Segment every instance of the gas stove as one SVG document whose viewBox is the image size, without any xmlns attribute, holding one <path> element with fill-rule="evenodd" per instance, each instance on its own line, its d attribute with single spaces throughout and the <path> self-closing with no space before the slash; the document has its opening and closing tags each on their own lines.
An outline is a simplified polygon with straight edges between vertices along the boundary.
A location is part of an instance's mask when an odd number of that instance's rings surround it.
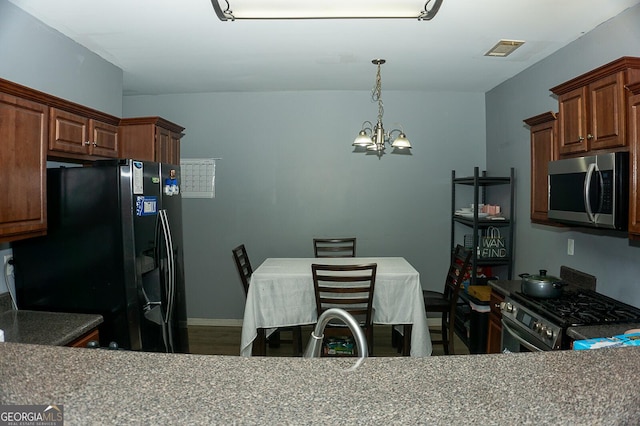
<svg viewBox="0 0 640 426">
<path fill-rule="evenodd" d="M 520 293 L 514 293 L 513 299 L 535 311 L 550 317 L 562 327 L 586 325 L 596 325 L 620 323 L 638 321 L 640 317 L 640 309 L 631 306 L 594 291 L 579 289 L 581 290 L 567 291 L 559 298 L 549 299 L 539 299 Z"/>
<path fill-rule="evenodd" d="M 591 290 L 581 289 L 566 290 L 561 297 L 550 299 L 541 299 L 529 296 L 522 293 L 512 293 L 501 306 L 503 317 L 503 327 L 522 345 L 532 350 L 544 350 L 569 349 L 570 341 L 566 336 L 566 329 L 571 326 L 597 325 L 636 322 L 640 322 L 640 309 L 634 307 Z"/>
</svg>

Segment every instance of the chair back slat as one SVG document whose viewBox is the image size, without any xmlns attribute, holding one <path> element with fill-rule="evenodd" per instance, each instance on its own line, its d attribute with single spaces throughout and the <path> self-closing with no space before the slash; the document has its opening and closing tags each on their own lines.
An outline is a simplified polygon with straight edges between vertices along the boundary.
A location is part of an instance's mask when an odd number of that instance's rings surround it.
<svg viewBox="0 0 640 426">
<path fill-rule="evenodd" d="M 377 264 L 372 264 L 348 265 L 330 265 L 312 264 L 312 274 L 313 278 L 317 312 L 319 317 L 326 310 L 332 307 L 340 307 L 358 319 L 362 318 L 361 326 L 372 328 L 372 306 L 377 268 Z"/>
<path fill-rule="evenodd" d="M 458 294 L 465 280 L 471 272 L 471 251 L 458 244 L 453 252 L 450 266 L 446 277 L 444 293 L 446 297 L 453 301 L 454 306 L 456 303 Z"/>
<path fill-rule="evenodd" d="M 242 244 L 232 250 L 235 263 L 242 282 L 245 293 L 245 297 L 247 295 L 251 276 L 252 276 L 253 270 L 245 248 L 244 244 Z"/>
<path fill-rule="evenodd" d="M 314 248 L 314 257 L 319 258 L 346 257 L 356 257 L 356 238 L 313 238 Z"/>
</svg>

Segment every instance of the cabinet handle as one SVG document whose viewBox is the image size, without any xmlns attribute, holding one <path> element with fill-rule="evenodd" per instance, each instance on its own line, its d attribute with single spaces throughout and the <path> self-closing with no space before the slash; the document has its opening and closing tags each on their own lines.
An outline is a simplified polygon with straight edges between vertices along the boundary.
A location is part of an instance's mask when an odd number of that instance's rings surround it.
<svg viewBox="0 0 640 426">
<path fill-rule="evenodd" d="M 587 137 L 587 139 L 591 140 L 595 138 L 594 137 L 592 134 L 588 134 Z"/>
<path fill-rule="evenodd" d="M 578 139 L 579 143 L 580 142 L 584 141 L 585 138 L 581 136 L 579 136 Z"/>
<path fill-rule="evenodd" d="M 97 142 L 94 142 L 92 143 L 94 147 L 97 147 L 98 146 Z"/>
<path fill-rule="evenodd" d="M 85 145 L 87 146 L 90 145 L 90 141 L 85 141 L 84 144 Z"/>
</svg>

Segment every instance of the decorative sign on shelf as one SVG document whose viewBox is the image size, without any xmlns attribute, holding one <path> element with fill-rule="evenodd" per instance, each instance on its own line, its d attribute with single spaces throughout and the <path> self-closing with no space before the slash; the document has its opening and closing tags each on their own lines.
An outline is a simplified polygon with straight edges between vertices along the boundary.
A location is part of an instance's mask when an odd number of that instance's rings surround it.
<svg viewBox="0 0 640 426">
<path fill-rule="evenodd" d="M 215 198 L 215 164 L 216 158 L 204 158 L 202 159 L 181 159 L 181 190 L 183 198 Z"/>
<path fill-rule="evenodd" d="M 507 254 L 504 237 L 502 237 L 498 228 L 491 226 L 487 228 L 487 234 L 480 239 L 480 257 L 485 258 L 504 258 Z"/>
</svg>

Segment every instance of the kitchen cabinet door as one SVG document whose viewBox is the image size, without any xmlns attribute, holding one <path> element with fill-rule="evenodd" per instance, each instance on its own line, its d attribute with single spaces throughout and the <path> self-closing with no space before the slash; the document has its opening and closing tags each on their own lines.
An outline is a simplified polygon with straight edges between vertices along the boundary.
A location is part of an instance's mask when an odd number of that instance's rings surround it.
<svg viewBox="0 0 640 426">
<path fill-rule="evenodd" d="M 90 124 L 91 138 L 90 155 L 97 156 L 114 158 L 118 158 L 118 137 L 118 126 L 94 120 L 90 120 Z"/>
<path fill-rule="evenodd" d="M 180 164 L 180 139 L 181 135 L 175 133 L 169 130 L 165 129 L 159 127 L 157 135 L 157 148 L 160 155 L 159 161 L 170 164 Z"/>
<path fill-rule="evenodd" d="M 121 139 L 120 157 L 159 162 L 178 165 L 180 164 L 180 144 L 182 135 L 183 127 L 159 117 L 136 117 L 120 119 L 119 132 Z"/>
<path fill-rule="evenodd" d="M 625 113 L 625 83 L 624 72 L 620 72 L 613 75 L 601 79 L 589 85 L 589 129 L 587 135 L 590 150 L 594 150 L 621 147 L 626 146 L 625 124 L 626 120 Z"/>
<path fill-rule="evenodd" d="M 97 328 L 88 332 L 66 345 L 66 346 L 80 348 L 87 348 L 89 342 L 94 341 L 99 342 L 99 332 Z"/>
<path fill-rule="evenodd" d="M 49 150 L 69 153 L 88 154 L 89 143 L 89 119 L 85 117 L 55 108 L 51 108 L 50 118 L 51 124 L 51 136 L 49 140 Z"/>
<path fill-rule="evenodd" d="M 640 83 L 629 87 L 632 94 L 628 100 L 629 137 L 631 149 L 630 152 L 630 169 L 631 173 L 629 174 L 630 182 L 629 216 L 628 229 L 630 238 L 635 239 L 640 239 Z"/>
<path fill-rule="evenodd" d="M 581 87 L 559 97 L 559 114 L 562 118 L 559 122 L 559 136 L 558 145 L 560 154 L 565 154 L 580 153 L 588 151 L 588 142 L 586 137 L 587 131 L 587 91 L 585 87 Z"/>
<path fill-rule="evenodd" d="M 532 222 L 548 224 L 549 222 L 547 215 L 548 211 L 548 162 L 558 159 L 557 128 L 557 116 L 552 112 L 547 112 L 523 121 L 530 127 L 531 172 L 530 217 Z"/>
<path fill-rule="evenodd" d="M 604 77 L 585 87 L 581 87 L 559 96 L 559 150 L 561 155 L 587 152 L 593 150 L 621 147 L 626 145 L 625 130 L 625 115 L 624 73 L 620 72 L 613 75 Z"/>
<path fill-rule="evenodd" d="M 501 322 L 502 316 L 500 308 L 500 303 L 504 301 L 504 296 L 493 290 L 492 291 L 490 297 L 490 311 L 488 324 L 487 345 L 487 353 L 501 353 L 502 349 L 502 326 Z"/>
<path fill-rule="evenodd" d="M 75 154 L 83 156 L 92 156 L 112 158 L 118 158 L 118 130 L 117 126 L 78 114 L 52 107 L 50 113 L 51 134 L 49 141 L 49 151 L 54 157 L 63 154 Z"/>
<path fill-rule="evenodd" d="M 0 92 L 0 140 L 2 144 L 0 151 L 0 179 L 2 186 L 0 193 L 0 242 L 14 241 L 19 239 L 46 234 L 46 143 L 48 135 L 48 109 L 45 105 Z"/>
<path fill-rule="evenodd" d="M 552 88 L 551 91 L 558 96 L 559 113 L 558 118 L 558 151 L 561 156 L 572 156 L 588 154 L 592 151 L 621 150 L 628 146 L 627 137 L 627 94 L 625 86 L 640 81 L 640 58 L 630 57 L 623 57 L 618 59 Z"/>
</svg>

